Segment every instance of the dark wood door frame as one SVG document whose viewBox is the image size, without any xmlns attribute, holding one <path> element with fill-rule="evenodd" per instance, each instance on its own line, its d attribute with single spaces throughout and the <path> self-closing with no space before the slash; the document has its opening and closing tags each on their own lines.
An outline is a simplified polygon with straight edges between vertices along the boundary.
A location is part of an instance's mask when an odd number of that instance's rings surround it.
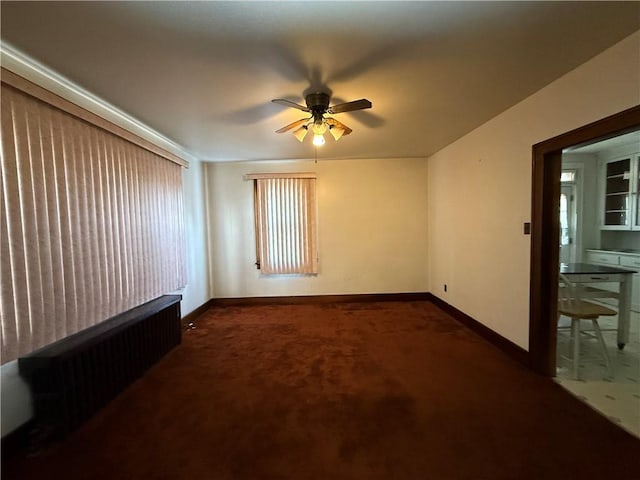
<svg viewBox="0 0 640 480">
<path fill-rule="evenodd" d="M 568 147 L 595 142 L 640 129 L 640 105 L 537 144 L 533 146 L 531 243 L 529 356 L 532 369 L 548 377 L 555 375 L 557 296 L 559 261 L 559 210 L 562 151 Z"/>
</svg>

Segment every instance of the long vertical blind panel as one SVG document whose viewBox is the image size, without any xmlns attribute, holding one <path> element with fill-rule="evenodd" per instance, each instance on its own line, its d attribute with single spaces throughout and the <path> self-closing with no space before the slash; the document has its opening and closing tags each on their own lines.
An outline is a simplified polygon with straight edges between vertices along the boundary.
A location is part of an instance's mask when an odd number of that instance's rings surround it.
<svg viewBox="0 0 640 480">
<path fill-rule="evenodd" d="M 257 202 L 260 266 L 262 274 L 291 274 L 295 273 L 310 274 L 317 273 L 315 217 L 315 178 L 265 178 L 256 180 L 257 192 Z"/>
<path fill-rule="evenodd" d="M 184 240 L 182 202 L 181 167 L 155 154 L 2 83 L 1 129 L 0 254 L 0 308 L 3 363 L 183 286 L 185 282 Z"/>
</svg>

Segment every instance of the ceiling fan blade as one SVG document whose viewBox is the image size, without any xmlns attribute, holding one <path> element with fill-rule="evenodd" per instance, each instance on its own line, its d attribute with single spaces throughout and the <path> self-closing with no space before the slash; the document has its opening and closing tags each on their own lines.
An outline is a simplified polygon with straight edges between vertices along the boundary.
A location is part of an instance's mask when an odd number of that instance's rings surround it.
<svg viewBox="0 0 640 480">
<path fill-rule="evenodd" d="M 309 118 L 305 118 L 296 121 L 281 128 L 277 130 L 276 129 L 276 133 L 283 133 L 288 131 L 294 128 L 299 127 L 306 123 L 311 119 Z"/>
<path fill-rule="evenodd" d="M 372 107 L 372 103 L 366 99 L 361 99 L 359 100 L 343 103 L 329 107 L 327 111 L 328 113 L 333 114 L 357 110 L 367 109 Z"/>
<path fill-rule="evenodd" d="M 272 102 L 275 103 L 285 106 L 295 108 L 305 112 L 310 112 L 309 108 L 306 107 L 285 99 L 273 99 Z"/>
<path fill-rule="evenodd" d="M 329 128 L 335 127 L 343 129 L 344 131 L 343 135 L 347 135 L 351 133 L 353 129 L 351 129 L 344 124 L 333 118 L 325 117 L 325 122 L 331 127 Z"/>
</svg>

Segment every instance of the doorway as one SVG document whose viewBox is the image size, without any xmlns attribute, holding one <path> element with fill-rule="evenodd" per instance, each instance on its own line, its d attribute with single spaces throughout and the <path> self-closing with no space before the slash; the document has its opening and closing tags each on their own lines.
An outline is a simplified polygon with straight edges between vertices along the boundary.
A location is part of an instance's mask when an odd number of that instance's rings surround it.
<svg viewBox="0 0 640 480">
<path fill-rule="evenodd" d="M 575 262 L 576 256 L 575 248 L 576 244 L 576 235 L 577 231 L 576 224 L 577 220 L 576 205 L 576 201 L 577 195 L 575 182 L 565 182 L 562 178 L 567 173 L 576 174 L 572 171 L 563 172 L 561 179 L 560 208 L 559 214 L 560 218 L 560 249 L 559 262 L 564 264 Z"/>
<path fill-rule="evenodd" d="M 555 376 L 557 339 L 556 331 L 560 250 L 557 245 L 560 234 L 560 207 L 562 151 L 567 148 L 595 142 L 640 129 L 640 105 L 622 112 L 537 144 L 533 146 L 532 199 L 532 222 L 530 284 L 530 311 L 529 352 L 531 367 L 536 371 L 546 376 Z"/>
<path fill-rule="evenodd" d="M 606 140 L 569 148 L 563 151 L 559 208 L 560 226 L 560 255 L 561 271 L 568 275 L 560 281 L 559 296 L 565 296 L 564 306 L 558 319 L 555 382 L 621 427 L 640 438 L 640 303 L 640 275 L 615 275 L 619 269 L 637 270 L 636 261 L 640 267 L 640 231 L 633 231 L 631 223 L 619 220 L 635 216 L 635 204 L 630 201 L 637 190 L 635 160 L 640 154 L 640 129 L 630 133 L 613 137 Z M 581 312 L 583 307 L 598 315 L 593 322 L 588 317 L 581 321 L 580 334 L 575 334 L 572 327 L 576 326 L 567 311 Z M 565 298 L 569 294 L 577 295 L 578 302 L 573 304 Z M 618 280 L 632 283 L 627 290 Z M 621 331 L 624 338 L 623 348 L 619 348 Z M 571 259 L 571 251 L 575 252 L 577 260 Z M 620 222 L 611 226 L 612 217 Z M 566 283 L 573 282 L 570 289 Z M 611 279 L 607 273 L 614 274 Z"/>
</svg>

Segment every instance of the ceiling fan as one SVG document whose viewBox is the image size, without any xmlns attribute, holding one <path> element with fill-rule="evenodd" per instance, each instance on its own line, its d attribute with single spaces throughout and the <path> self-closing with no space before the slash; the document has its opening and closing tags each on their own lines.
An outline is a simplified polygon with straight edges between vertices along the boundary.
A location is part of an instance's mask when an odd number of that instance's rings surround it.
<svg viewBox="0 0 640 480">
<path fill-rule="evenodd" d="M 362 99 L 329 106 L 330 96 L 326 92 L 309 93 L 305 98 L 307 107 L 288 100 L 282 99 L 273 99 L 272 102 L 289 107 L 295 108 L 302 111 L 310 113 L 310 117 L 298 120 L 277 130 L 276 133 L 283 133 L 295 129 L 292 133 L 301 143 L 310 129 L 314 135 L 313 144 L 319 146 L 325 144 L 324 135 L 328 129 L 336 141 L 344 135 L 350 134 L 353 131 L 348 127 L 334 118 L 325 116 L 328 114 L 335 114 L 352 111 L 371 108 L 372 104 L 368 99 Z"/>
</svg>

